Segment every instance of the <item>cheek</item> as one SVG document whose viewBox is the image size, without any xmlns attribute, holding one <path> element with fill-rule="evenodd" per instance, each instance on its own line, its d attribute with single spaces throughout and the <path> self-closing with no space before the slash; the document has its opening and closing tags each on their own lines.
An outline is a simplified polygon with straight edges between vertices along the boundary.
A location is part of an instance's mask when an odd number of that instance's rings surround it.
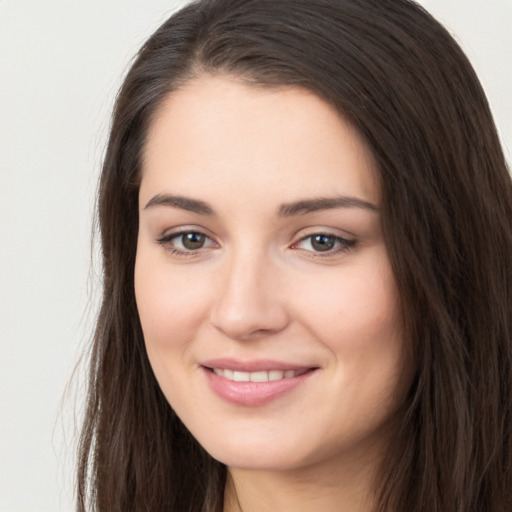
<svg viewBox="0 0 512 512">
<path fill-rule="evenodd" d="M 307 306 L 310 327 L 317 332 L 322 339 L 334 349 L 339 348 L 361 350 L 365 348 L 376 350 L 382 345 L 388 345 L 388 341 L 395 343 L 399 332 L 401 323 L 396 288 L 390 269 L 385 265 L 376 265 L 363 268 L 353 268 L 338 277 L 334 276 L 324 282 L 316 282 L 308 295 L 307 305 L 303 303 L 302 310 Z"/>
<path fill-rule="evenodd" d="M 172 351 L 182 345 L 186 344 L 200 324 L 204 309 L 207 300 L 205 294 L 206 286 L 197 286 L 201 276 L 193 275 L 179 269 L 172 271 L 169 264 L 156 258 L 152 258 L 148 255 L 142 253 L 137 255 L 135 270 L 135 293 L 138 310 L 146 344 L 149 354 L 154 350 L 161 351 Z"/>
<path fill-rule="evenodd" d="M 186 386 L 186 373 L 195 368 L 190 352 L 192 342 L 201 323 L 202 310 L 200 306 L 204 301 L 201 291 L 183 270 L 171 272 L 164 258 L 160 259 L 141 251 L 137 256 L 135 268 L 135 295 L 147 353 L 152 369 L 161 389 L 169 402 L 180 411 L 182 400 L 190 395 Z"/>
<path fill-rule="evenodd" d="M 337 283 L 333 278 L 329 284 L 330 290 L 328 295 L 315 288 L 309 299 L 309 330 L 329 351 L 334 362 L 328 371 L 335 385 L 318 402 L 319 409 L 323 403 L 327 411 L 332 403 L 339 404 L 336 411 L 332 411 L 332 424 L 348 426 L 346 431 L 361 432 L 384 421 L 401 401 L 405 382 L 401 381 L 403 374 L 403 344 L 401 316 L 395 282 L 386 260 L 383 264 L 367 266 L 363 272 L 361 267 L 345 273 Z"/>
</svg>

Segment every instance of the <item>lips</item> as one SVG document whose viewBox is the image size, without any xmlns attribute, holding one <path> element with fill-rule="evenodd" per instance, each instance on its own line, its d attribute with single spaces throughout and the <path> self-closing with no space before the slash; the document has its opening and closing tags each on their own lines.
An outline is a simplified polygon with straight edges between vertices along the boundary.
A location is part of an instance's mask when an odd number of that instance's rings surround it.
<svg viewBox="0 0 512 512">
<path fill-rule="evenodd" d="M 206 377 L 211 390 L 223 400 L 235 405 L 250 406 L 260 406 L 275 400 L 300 386 L 316 373 L 317 367 L 297 365 L 275 361 L 262 360 L 245 362 L 228 359 L 217 359 L 204 362 L 201 366 Z"/>
</svg>

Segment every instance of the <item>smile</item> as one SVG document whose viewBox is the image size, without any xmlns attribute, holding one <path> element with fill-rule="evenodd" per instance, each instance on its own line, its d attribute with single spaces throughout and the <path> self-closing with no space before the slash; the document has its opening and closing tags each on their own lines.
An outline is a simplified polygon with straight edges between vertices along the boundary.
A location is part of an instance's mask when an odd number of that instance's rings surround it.
<svg viewBox="0 0 512 512">
<path fill-rule="evenodd" d="M 212 368 L 212 371 L 218 376 L 223 377 L 231 381 L 238 382 L 263 382 L 276 381 L 284 379 L 296 377 L 302 375 L 309 370 L 281 370 L 259 371 L 252 372 L 236 371 L 230 369 L 216 368 Z"/>
<path fill-rule="evenodd" d="M 303 385 L 318 373 L 319 367 L 296 366 L 291 364 L 266 361 L 241 362 L 228 359 L 218 359 L 201 365 L 202 369 L 211 390 L 222 400 L 237 406 L 255 407 L 264 405 L 292 392 Z"/>
</svg>

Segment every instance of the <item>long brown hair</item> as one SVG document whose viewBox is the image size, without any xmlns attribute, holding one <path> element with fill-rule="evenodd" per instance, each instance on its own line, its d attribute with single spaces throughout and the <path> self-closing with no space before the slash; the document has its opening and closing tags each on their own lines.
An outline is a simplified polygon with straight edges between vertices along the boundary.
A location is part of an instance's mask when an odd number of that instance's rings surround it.
<svg viewBox="0 0 512 512">
<path fill-rule="evenodd" d="M 226 470 L 196 443 L 165 400 L 149 366 L 135 302 L 133 279 L 138 223 L 137 205 L 142 153 L 150 121 L 166 96 L 190 80 L 205 73 L 235 75 L 250 83 L 271 86 L 292 85 L 309 89 L 337 108 L 363 134 L 379 165 L 382 200 L 382 222 L 389 255 L 399 289 L 408 347 L 417 371 L 401 411 L 394 438 L 375 488 L 378 512 L 511 512 L 512 498 L 512 184 L 484 93 L 466 57 L 445 29 L 418 5 L 408 0 L 204 0 L 189 4 L 167 21 L 144 43 L 118 94 L 99 190 L 98 208 L 103 260 L 103 301 L 93 342 L 87 408 L 81 437 L 78 473 L 78 509 L 102 512 L 217 512 L 221 510 Z"/>
</svg>

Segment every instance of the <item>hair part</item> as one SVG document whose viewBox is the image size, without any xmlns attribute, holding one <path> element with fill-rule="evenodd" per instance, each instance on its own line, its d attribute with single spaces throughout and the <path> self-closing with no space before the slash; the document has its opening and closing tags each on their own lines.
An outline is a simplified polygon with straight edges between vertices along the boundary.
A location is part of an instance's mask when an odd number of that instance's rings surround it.
<svg viewBox="0 0 512 512">
<path fill-rule="evenodd" d="M 267 87 L 296 86 L 308 89 L 331 104 L 360 131 L 378 162 L 382 199 L 381 214 L 386 245 L 401 298 L 407 354 L 415 361 L 415 377 L 397 417 L 393 441 L 376 483 L 376 512 L 403 510 L 419 512 L 506 512 L 512 509 L 512 307 L 512 185 L 486 98 L 470 63 L 447 31 L 417 4 L 408 0 L 210 0 L 191 3 L 167 20 L 146 42 L 126 77 L 117 99 L 99 188 L 98 211 L 102 246 L 104 295 L 93 343 L 87 409 L 81 437 L 78 477 L 78 509 L 115 512 L 144 511 L 221 512 L 226 469 L 199 446 L 179 420 L 161 392 L 148 362 L 135 301 L 133 278 L 138 230 L 138 191 L 148 128 L 167 95 L 205 74 L 237 76 L 246 83 Z"/>
</svg>

